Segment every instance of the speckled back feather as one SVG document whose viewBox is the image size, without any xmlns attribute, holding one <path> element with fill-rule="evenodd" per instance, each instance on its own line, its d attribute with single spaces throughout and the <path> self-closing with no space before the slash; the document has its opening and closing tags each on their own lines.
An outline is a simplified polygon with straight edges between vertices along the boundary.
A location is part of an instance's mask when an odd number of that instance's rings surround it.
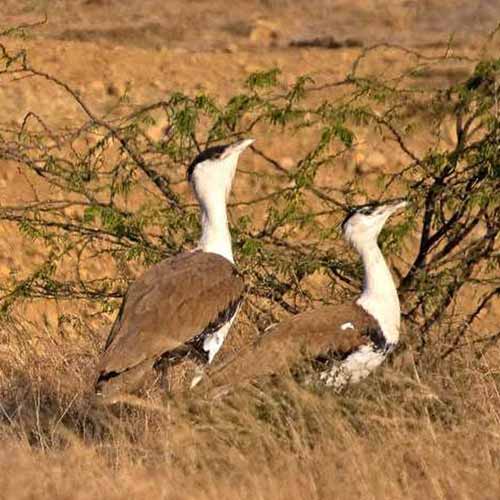
<svg viewBox="0 0 500 500">
<path fill-rule="evenodd" d="M 127 292 L 118 316 L 113 326 L 97 371 L 98 375 L 96 387 L 103 395 L 107 391 L 106 386 L 119 388 L 132 390 L 140 384 L 140 371 L 148 372 L 159 358 L 169 351 L 177 349 L 204 331 L 207 326 L 214 323 L 226 310 L 241 299 L 243 292 L 243 282 L 234 265 L 222 256 L 216 254 L 198 251 L 182 254 L 153 266 L 131 285 Z M 121 383 L 115 378 L 123 378 Z"/>
<path fill-rule="evenodd" d="M 239 382 L 246 379 L 288 371 L 303 361 L 313 361 L 319 356 L 329 355 L 340 360 L 344 359 L 364 345 L 373 344 L 384 338 L 377 321 L 359 306 L 354 303 L 328 306 L 300 314 L 282 322 L 262 334 L 257 341 L 221 365 L 215 364 L 209 371 L 211 382 L 217 385 Z"/>
</svg>

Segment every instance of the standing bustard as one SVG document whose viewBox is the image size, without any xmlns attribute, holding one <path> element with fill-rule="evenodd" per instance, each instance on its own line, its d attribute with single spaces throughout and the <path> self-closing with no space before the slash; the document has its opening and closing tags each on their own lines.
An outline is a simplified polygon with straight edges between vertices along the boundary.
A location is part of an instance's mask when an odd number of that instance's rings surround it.
<svg viewBox="0 0 500 500">
<path fill-rule="evenodd" d="M 288 370 L 306 366 L 307 371 L 311 372 L 314 380 L 339 389 L 349 382 L 357 382 L 377 368 L 398 343 L 400 324 L 400 306 L 397 291 L 389 269 L 377 242 L 380 231 L 389 217 L 399 209 L 406 206 L 406 202 L 397 201 L 380 205 L 369 205 L 355 209 L 342 224 L 344 238 L 360 253 L 364 268 L 364 290 L 356 302 L 325 306 L 299 314 L 272 327 L 265 332 L 239 356 L 235 356 L 223 366 L 211 368 L 211 382 L 215 384 L 229 384 L 264 375 L 276 374 Z M 306 377 L 311 381 L 311 375 Z"/>
<path fill-rule="evenodd" d="M 97 368 L 96 393 L 108 402 L 112 402 L 117 396 L 137 390 L 160 365 L 163 371 L 188 360 L 196 366 L 201 367 L 210 363 L 220 348 L 238 311 L 243 292 L 243 282 L 234 265 L 226 205 L 231 189 L 239 156 L 254 140 L 245 138 L 232 144 L 212 147 L 199 154 L 188 168 L 188 177 L 200 205 L 202 233 L 198 248 L 190 252 L 185 252 L 152 266 L 129 287 L 107 341 L 100 361 Z M 197 383 L 200 375 L 199 370 L 191 383 Z"/>
</svg>

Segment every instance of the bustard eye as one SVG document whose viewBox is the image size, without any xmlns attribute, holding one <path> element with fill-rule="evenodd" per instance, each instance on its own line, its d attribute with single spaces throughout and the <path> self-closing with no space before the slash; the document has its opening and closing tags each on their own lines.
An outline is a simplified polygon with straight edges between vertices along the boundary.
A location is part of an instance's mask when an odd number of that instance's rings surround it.
<svg viewBox="0 0 500 500">
<path fill-rule="evenodd" d="M 369 206 L 364 206 L 355 211 L 355 212 L 365 215 L 371 215 L 376 210 L 377 206 L 373 205 L 367 205 Z"/>
<path fill-rule="evenodd" d="M 205 161 L 210 160 L 216 160 L 220 158 L 226 149 L 229 145 L 225 144 L 211 147 L 199 153 L 194 159 L 189 166 L 187 172 L 188 180 L 191 181 L 192 176 L 197 165 Z"/>
<path fill-rule="evenodd" d="M 360 206 L 354 207 L 349 210 L 347 215 L 341 224 L 342 230 L 345 230 L 346 225 L 351 218 L 359 214 L 367 216 L 373 214 L 376 209 L 377 209 L 378 205 L 374 204 L 369 204 Z"/>
</svg>

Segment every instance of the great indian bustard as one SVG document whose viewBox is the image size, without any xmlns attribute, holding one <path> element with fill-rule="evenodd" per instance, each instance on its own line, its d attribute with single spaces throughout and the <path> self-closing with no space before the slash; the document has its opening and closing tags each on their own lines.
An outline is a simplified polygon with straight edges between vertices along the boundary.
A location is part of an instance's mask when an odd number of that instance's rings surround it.
<svg viewBox="0 0 500 500">
<path fill-rule="evenodd" d="M 97 369 L 96 392 L 105 402 L 112 402 L 119 396 L 139 389 L 147 377 L 152 375 L 160 365 L 163 371 L 188 360 L 199 368 L 211 362 L 222 344 L 238 311 L 244 288 L 242 280 L 234 264 L 226 206 L 240 154 L 252 143 L 253 139 L 243 139 L 232 144 L 212 147 L 199 154 L 188 168 L 188 177 L 200 205 L 202 233 L 198 248 L 191 252 L 186 252 L 152 266 L 129 287 L 107 341 Z M 193 384 L 200 377 L 199 370 L 195 370 Z"/>
<path fill-rule="evenodd" d="M 304 374 L 307 380 L 313 380 L 339 390 L 349 382 L 356 383 L 378 367 L 398 343 L 400 326 L 400 306 L 396 287 L 387 264 L 377 242 L 380 231 L 389 217 L 399 209 L 407 205 L 404 201 L 361 207 L 351 212 L 342 225 L 344 238 L 360 253 L 364 268 L 364 290 L 356 302 L 325 306 L 292 317 L 267 330 L 251 345 L 219 367 L 215 366 L 211 368 L 210 380 L 213 385 L 231 384 L 265 375 L 277 374 L 289 370 L 293 372 L 305 368 Z"/>
</svg>

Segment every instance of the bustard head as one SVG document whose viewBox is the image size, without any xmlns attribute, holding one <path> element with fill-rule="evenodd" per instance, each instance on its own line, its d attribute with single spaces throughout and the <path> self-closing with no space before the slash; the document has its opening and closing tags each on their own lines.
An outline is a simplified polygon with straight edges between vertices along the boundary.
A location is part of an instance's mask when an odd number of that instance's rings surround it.
<svg viewBox="0 0 500 500">
<path fill-rule="evenodd" d="M 188 179 L 191 183 L 196 194 L 200 201 L 219 193 L 227 201 L 231 188 L 239 156 L 246 148 L 255 141 L 252 139 L 243 139 L 230 144 L 214 146 L 203 151 L 193 160 L 188 169 Z"/>
<path fill-rule="evenodd" d="M 342 228 L 345 240 L 358 249 L 372 243 L 376 242 L 382 228 L 389 217 L 398 210 L 406 206 L 408 202 L 400 200 L 396 200 L 387 203 L 379 204 L 370 204 L 354 208 L 347 217 L 342 224 Z"/>
</svg>

